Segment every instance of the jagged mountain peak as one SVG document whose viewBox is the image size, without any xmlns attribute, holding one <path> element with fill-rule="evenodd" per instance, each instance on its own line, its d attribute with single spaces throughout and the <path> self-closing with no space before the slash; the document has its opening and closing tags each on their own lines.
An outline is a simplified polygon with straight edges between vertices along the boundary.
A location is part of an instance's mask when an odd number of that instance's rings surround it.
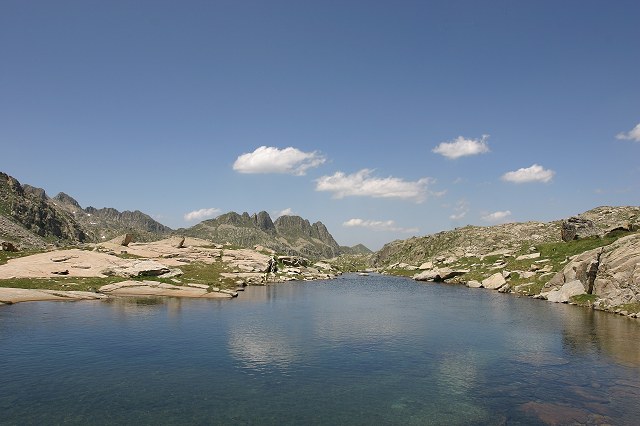
<svg viewBox="0 0 640 426">
<path fill-rule="evenodd" d="M 51 199 L 55 202 L 58 202 L 78 209 L 82 209 L 80 205 L 74 198 L 63 192 L 59 192 L 59 193 Z"/>
</svg>

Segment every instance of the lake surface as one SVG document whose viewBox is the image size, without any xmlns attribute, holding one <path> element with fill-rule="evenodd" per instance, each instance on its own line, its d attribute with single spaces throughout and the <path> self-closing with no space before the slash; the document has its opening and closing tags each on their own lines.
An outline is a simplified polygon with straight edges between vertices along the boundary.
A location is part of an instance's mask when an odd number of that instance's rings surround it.
<svg viewBox="0 0 640 426">
<path fill-rule="evenodd" d="M 151 298 L 84 302 L 33 302 L 0 307 L 0 424 L 367 424 L 517 425 L 573 423 L 635 425 L 640 417 L 640 321 L 575 307 L 458 286 L 422 283 L 395 277 L 346 275 L 333 281 L 301 282 L 249 288 L 237 299 L 225 301 Z"/>
</svg>

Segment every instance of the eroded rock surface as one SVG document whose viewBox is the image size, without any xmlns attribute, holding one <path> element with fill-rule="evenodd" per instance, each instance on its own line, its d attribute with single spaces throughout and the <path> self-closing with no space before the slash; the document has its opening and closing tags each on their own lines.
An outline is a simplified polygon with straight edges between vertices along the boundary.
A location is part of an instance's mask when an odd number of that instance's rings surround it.
<svg viewBox="0 0 640 426">
<path fill-rule="evenodd" d="M 583 286 L 586 293 L 597 295 L 605 306 L 616 306 L 628 303 L 640 302 L 640 233 L 621 238 L 607 246 L 582 253 L 574 258 L 544 286 L 544 290 L 549 291 L 558 289 L 568 282 L 579 281 Z"/>
</svg>

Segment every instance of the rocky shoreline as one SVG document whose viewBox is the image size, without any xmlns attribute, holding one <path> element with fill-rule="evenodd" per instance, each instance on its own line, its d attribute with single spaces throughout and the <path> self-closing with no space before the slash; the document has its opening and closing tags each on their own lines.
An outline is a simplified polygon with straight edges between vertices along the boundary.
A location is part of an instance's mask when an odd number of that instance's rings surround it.
<svg viewBox="0 0 640 426">
<path fill-rule="evenodd" d="M 640 233 L 632 233 L 613 240 L 608 244 L 596 237 L 586 242 L 603 245 L 566 258 L 560 261 L 552 256 L 553 250 L 538 251 L 535 246 L 529 247 L 527 253 L 518 254 L 508 250 L 490 253 L 476 258 L 458 258 L 440 256 L 416 266 L 404 263 L 393 264 L 386 268 L 377 268 L 384 273 L 409 276 L 417 281 L 461 284 L 471 288 L 479 288 L 555 302 L 577 305 L 634 318 L 640 318 Z"/>
<path fill-rule="evenodd" d="M 319 262 L 312 264 L 306 259 L 298 256 L 278 256 L 272 251 L 260 246 L 250 249 L 242 249 L 195 238 L 174 237 L 150 243 L 132 243 L 130 236 L 124 235 L 105 243 L 88 245 L 84 247 L 38 253 L 12 259 L 0 267 L 0 279 L 10 286 L 0 287 L 0 304 L 9 304 L 28 301 L 63 301 L 94 300 L 122 296 L 154 296 L 223 299 L 232 299 L 248 285 L 263 285 L 296 280 L 333 279 L 341 273 L 327 263 Z M 10 283 L 18 281 L 30 284 L 36 282 L 39 288 L 11 287 Z"/>
</svg>

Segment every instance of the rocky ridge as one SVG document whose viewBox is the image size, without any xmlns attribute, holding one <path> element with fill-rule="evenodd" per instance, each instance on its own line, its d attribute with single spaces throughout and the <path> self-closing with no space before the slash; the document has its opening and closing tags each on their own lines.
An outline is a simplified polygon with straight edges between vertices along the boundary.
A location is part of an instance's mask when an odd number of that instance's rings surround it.
<svg viewBox="0 0 640 426">
<path fill-rule="evenodd" d="M 241 214 L 230 212 L 213 219 L 206 220 L 188 229 L 180 229 L 175 232 L 189 236 L 208 239 L 220 243 L 224 242 L 241 247 L 254 247 L 259 244 L 280 253 L 303 256 L 315 259 L 335 257 L 343 251 L 323 223 L 317 222 L 312 224 L 307 220 L 297 216 L 281 216 L 273 222 L 268 212 L 262 211 L 251 215 L 246 212 Z"/>
<path fill-rule="evenodd" d="M 440 257 L 449 258 L 475 257 L 515 252 L 525 246 L 566 241 L 594 236 L 601 237 L 616 230 L 630 230 L 640 226 L 640 207 L 614 207 L 602 206 L 564 220 L 544 222 L 511 223 L 493 226 L 467 226 L 426 236 L 394 241 L 387 244 L 372 256 L 373 266 L 384 266 L 399 262 L 418 264 Z"/>
</svg>

